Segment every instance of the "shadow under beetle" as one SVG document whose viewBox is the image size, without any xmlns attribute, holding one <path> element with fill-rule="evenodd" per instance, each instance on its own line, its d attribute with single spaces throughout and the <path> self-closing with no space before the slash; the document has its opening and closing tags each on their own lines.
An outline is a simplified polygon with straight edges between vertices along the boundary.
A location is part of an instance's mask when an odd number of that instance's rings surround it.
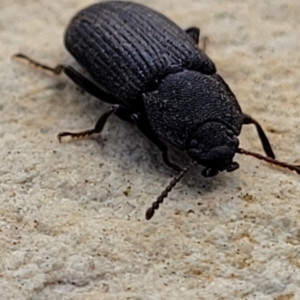
<svg viewBox="0 0 300 300">
<path fill-rule="evenodd" d="M 113 1 L 94 4 L 79 12 L 71 21 L 65 33 L 65 45 L 67 49 L 90 76 L 89 80 L 70 66 L 62 65 L 52 68 L 37 62 L 22 54 L 17 54 L 13 57 L 25 60 L 34 66 L 58 74 L 64 72 L 74 83 L 93 96 L 107 103 L 111 104 L 111 108 L 102 114 L 93 129 L 75 133 L 63 132 L 58 134 L 59 141 L 63 136 L 81 137 L 101 132 L 108 118 L 113 113 L 123 120 L 134 124 L 161 151 L 164 163 L 179 173 L 146 212 L 146 219 L 151 219 L 156 210 L 179 180 L 183 177 L 190 167 L 199 164 L 205 167 L 201 175 L 207 177 L 215 176 L 222 171 L 232 172 L 240 167 L 233 159 L 236 153 L 250 155 L 273 164 L 290 169 L 300 174 L 300 166 L 277 161 L 268 139 L 259 123 L 249 115 L 243 113 L 232 91 L 216 71 L 214 63 L 198 46 L 200 29 L 192 27 L 184 31 L 163 15 L 137 3 Z M 239 148 L 238 136 L 244 124 L 254 124 L 256 128 L 266 156 Z M 168 157 L 167 147 L 163 141 L 167 141 L 181 150 L 186 150 L 192 162 L 183 169 L 170 161 Z"/>
</svg>

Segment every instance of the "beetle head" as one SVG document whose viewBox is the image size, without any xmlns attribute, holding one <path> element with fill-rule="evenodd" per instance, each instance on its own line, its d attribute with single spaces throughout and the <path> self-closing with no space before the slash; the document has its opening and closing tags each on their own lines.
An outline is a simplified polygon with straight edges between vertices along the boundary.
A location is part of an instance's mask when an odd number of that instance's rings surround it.
<svg viewBox="0 0 300 300">
<path fill-rule="evenodd" d="M 208 177 L 214 176 L 218 174 L 218 172 L 226 170 L 227 172 L 231 172 L 235 170 L 239 167 L 238 163 L 232 161 L 235 154 L 238 151 L 239 141 L 233 131 L 225 125 L 216 121 L 211 121 L 202 124 L 193 132 L 187 144 L 187 151 L 189 156 L 196 162 L 206 167 L 202 173 L 203 176 Z"/>
</svg>

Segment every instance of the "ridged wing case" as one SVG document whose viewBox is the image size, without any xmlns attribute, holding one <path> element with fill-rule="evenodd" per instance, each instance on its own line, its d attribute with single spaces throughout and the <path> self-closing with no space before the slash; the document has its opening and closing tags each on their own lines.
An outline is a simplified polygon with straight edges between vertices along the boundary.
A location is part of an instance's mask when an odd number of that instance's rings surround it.
<svg viewBox="0 0 300 300">
<path fill-rule="evenodd" d="M 212 74 L 216 72 L 214 64 L 198 47 L 188 34 L 171 21 L 159 13 L 139 4 L 127 2 L 106 2 L 93 5 L 79 12 L 72 20 L 65 33 L 65 42 L 67 49 L 102 89 L 118 98 L 120 102 L 129 105 L 143 93 L 148 91 L 151 86 L 168 74 L 183 69 L 197 70 L 205 74 Z"/>
</svg>

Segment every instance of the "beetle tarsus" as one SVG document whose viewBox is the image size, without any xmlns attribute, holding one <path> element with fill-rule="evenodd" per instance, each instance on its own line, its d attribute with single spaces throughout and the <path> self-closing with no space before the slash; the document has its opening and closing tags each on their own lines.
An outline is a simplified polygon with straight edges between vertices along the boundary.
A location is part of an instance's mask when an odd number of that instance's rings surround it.
<svg viewBox="0 0 300 300">
<path fill-rule="evenodd" d="M 69 132 L 62 132 L 57 135 L 58 140 L 61 142 L 62 137 L 69 136 L 73 139 L 76 138 L 80 138 L 93 135 L 94 134 L 98 134 L 102 131 L 107 120 L 111 114 L 117 111 L 118 107 L 117 104 L 116 106 L 112 106 L 111 109 L 105 112 L 101 115 L 94 128 L 95 129 L 91 129 L 79 132 L 73 132 L 75 133 Z"/>
<path fill-rule="evenodd" d="M 27 63 L 34 68 L 39 69 L 43 71 L 51 72 L 52 75 L 60 75 L 63 71 L 66 76 L 82 89 L 91 95 L 109 104 L 114 104 L 118 103 L 118 99 L 116 99 L 113 95 L 109 94 L 104 91 L 89 79 L 88 79 L 77 71 L 71 66 L 66 66 L 60 64 L 53 68 L 46 65 L 38 62 L 23 54 L 19 53 L 12 56 L 12 59 Z"/>
<path fill-rule="evenodd" d="M 48 71 L 56 75 L 57 75 L 61 74 L 64 69 L 64 66 L 60 64 L 53 68 L 46 65 L 40 63 L 36 61 L 21 53 L 19 53 L 12 56 L 12 59 L 18 60 L 22 62 L 27 62 L 31 67 L 39 69 L 43 71 Z"/>
<path fill-rule="evenodd" d="M 76 70 L 71 66 L 65 66 L 64 68 L 64 72 L 68 78 L 72 80 L 75 84 L 88 93 L 93 96 L 109 104 L 115 104 L 119 102 L 119 100 L 115 97 L 112 95 L 107 93 L 89 79 L 84 76 Z"/>
<path fill-rule="evenodd" d="M 62 138 L 68 136 L 69 136 L 73 139 L 77 139 L 82 138 L 88 136 L 90 136 L 95 133 L 94 129 L 90 129 L 92 130 L 88 130 L 80 132 L 72 133 L 74 132 L 62 132 L 57 135 L 59 142 L 61 142 Z"/>
</svg>

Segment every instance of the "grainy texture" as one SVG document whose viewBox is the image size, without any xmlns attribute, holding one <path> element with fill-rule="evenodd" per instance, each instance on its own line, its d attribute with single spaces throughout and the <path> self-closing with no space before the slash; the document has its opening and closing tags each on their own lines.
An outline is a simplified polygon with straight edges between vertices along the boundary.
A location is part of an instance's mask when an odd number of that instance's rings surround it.
<svg viewBox="0 0 300 300">
<path fill-rule="evenodd" d="M 222 146 L 230 142 L 225 132 L 229 130 L 236 135 L 239 135 L 242 125 L 243 115 L 239 105 L 229 88 L 217 74 L 211 75 L 206 75 L 194 71 L 184 72 L 173 73 L 160 82 L 156 91 L 146 94 L 144 98 L 145 109 L 150 125 L 159 136 L 181 149 L 187 150 L 187 142 L 195 132 L 202 134 L 201 138 L 197 139 L 201 144 L 203 140 L 208 140 L 213 144 L 207 147 L 210 151 L 219 142 Z M 204 149 L 199 147 L 197 142 L 196 151 L 201 151 L 201 156 L 204 157 Z M 212 128 L 217 121 L 221 122 L 218 127 Z M 206 133 L 203 127 L 208 127 Z M 210 138 L 213 134 L 216 138 Z M 233 152 L 237 148 L 233 146 Z M 214 129 L 215 135 L 212 133 Z M 220 127 L 224 128 L 221 131 Z"/>
<path fill-rule="evenodd" d="M 222 174 L 212 179 L 202 179 L 199 169 L 193 170 L 173 192 L 151 222 L 144 221 L 145 209 L 170 180 L 172 172 L 163 165 L 159 153 L 129 125 L 115 118 L 109 120 L 101 138 L 59 144 L 56 139 L 57 132 L 67 129 L 83 129 L 92 126 L 106 106 L 77 89 L 63 76 L 57 78 L 45 75 L 10 61 L 10 54 L 23 52 L 43 62 L 53 65 L 69 59 L 63 44 L 64 29 L 75 12 L 93 2 L 84 0 L 54 1 L 33 1 L 1 0 L 0 5 L 0 62 L 1 66 L 0 131 L 1 166 L 0 171 L 0 273 L 0 289 L 2 299 L 244 299 L 298 299 L 300 292 L 300 271 L 299 176 L 246 157 L 236 157 L 242 168 L 231 174 Z M 166 1 L 148 0 L 147 4 L 165 14 L 184 28 L 194 25 L 201 28 L 202 34 L 209 37 L 208 54 L 215 62 L 219 72 L 236 95 L 244 111 L 256 117 L 267 131 L 278 158 L 300 164 L 299 104 L 300 84 L 299 20 L 300 4 L 293 0 L 253 1 L 222 1 L 222 6 L 207 0 Z M 262 151 L 254 127 L 242 129 L 241 144 L 244 148 Z"/>
</svg>

